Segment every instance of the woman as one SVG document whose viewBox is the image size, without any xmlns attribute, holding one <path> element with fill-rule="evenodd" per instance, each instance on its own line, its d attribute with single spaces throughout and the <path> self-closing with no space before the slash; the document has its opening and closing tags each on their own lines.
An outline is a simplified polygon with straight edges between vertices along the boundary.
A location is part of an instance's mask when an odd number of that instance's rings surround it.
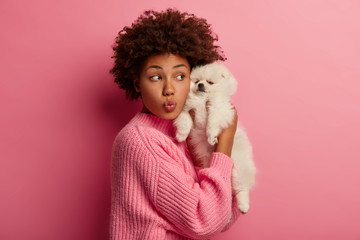
<svg viewBox="0 0 360 240">
<path fill-rule="evenodd" d="M 117 84 L 126 91 L 127 97 L 131 99 L 141 98 L 143 105 L 142 112 L 137 114 L 118 134 L 113 144 L 111 177 L 112 197 L 110 232 L 111 239 L 206 239 L 221 231 L 227 230 L 240 214 L 231 190 L 231 175 L 233 163 L 230 157 L 237 121 L 237 115 L 230 127 L 226 129 L 219 135 L 216 150 L 212 155 L 209 167 L 202 169 L 194 166 L 187 143 L 180 143 L 175 140 L 175 130 L 172 121 L 178 116 L 184 105 L 190 86 L 190 71 L 195 66 L 225 59 L 219 49 L 214 43 L 217 39 L 205 20 L 190 14 L 169 9 L 163 12 L 147 11 L 142 15 L 130 27 L 126 27 L 117 35 L 114 51 L 115 64 L 111 71 Z"/>
</svg>

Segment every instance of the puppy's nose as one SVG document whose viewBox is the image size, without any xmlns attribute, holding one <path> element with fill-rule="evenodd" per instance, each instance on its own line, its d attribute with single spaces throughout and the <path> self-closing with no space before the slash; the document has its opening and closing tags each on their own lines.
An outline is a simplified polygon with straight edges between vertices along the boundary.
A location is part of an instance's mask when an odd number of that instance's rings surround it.
<svg viewBox="0 0 360 240">
<path fill-rule="evenodd" d="M 197 91 L 201 92 L 205 92 L 205 88 L 203 83 L 199 83 L 197 89 Z"/>
</svg>

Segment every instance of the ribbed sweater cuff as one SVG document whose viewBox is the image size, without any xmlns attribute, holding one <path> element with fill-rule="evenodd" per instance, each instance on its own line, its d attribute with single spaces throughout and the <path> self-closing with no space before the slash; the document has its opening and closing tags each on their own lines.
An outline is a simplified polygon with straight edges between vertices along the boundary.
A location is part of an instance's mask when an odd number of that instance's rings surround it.
<svg viewBox="0 0 360 240">
<path fill-rule="evenodd" d="M 226 177 L 231 178 L 232 169 L 233 165 L 233 162 L 231 158 L 224 154 L 219 152 L 213 152 L 211 158 L 211 160 L 209 166 L 210 167 L 218 169 L 221 174 Z"/>
</svg>

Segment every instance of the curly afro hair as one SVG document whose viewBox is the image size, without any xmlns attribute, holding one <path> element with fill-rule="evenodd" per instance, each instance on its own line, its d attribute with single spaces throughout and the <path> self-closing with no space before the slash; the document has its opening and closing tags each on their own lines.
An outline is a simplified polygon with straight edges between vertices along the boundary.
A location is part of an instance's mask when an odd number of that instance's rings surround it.
<svg viewBox="0 0 360 240">
<path fill-rule="evenodd" d="M 158 12 L 152 10 L 146 11 L 129 27 L 125 27 L 118 33 L 113 47 L 115 63 L 110 72 L 115 78 L 114 82 L 118 84 L 120 88 L 125 89 L 127 98 L 133 100 L 139 98 L 140 94 L 136 91 L 132 81 L 136 78 L 139 77 L 141 66 L 146 59 L 153 54 L 164 53 L 169 53 L 185 57 L 188 61 L 191 68 L 200 65 L 211 63 L 218 60 L 225 61 L 226 59 L 219 46 L 214 45 L 214 42 L 218 40 L 217 35 L 213 33 L 209 25 L 205 19 L 199 18 L 192 14 L 185 12 L 182 13 L 174 9 L 167 9 L 166 11 Z"/>
</svg>

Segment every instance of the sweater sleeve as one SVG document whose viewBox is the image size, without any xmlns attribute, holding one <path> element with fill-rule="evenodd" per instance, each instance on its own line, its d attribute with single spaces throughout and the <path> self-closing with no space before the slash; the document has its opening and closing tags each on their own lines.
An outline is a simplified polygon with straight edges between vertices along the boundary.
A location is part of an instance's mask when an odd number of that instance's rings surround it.
<svg viewBox="0 0 360 240">
<path fill-rule="evenodd" d="M 217 153 L 213 154 L 209 168 L 203 169 L 198 172 L 199 182 L 195 181 L 193 178 L 186 174 L 182 168 L 175 164 L 170 164 L 166 161 L 161 161 L 159 167 L 159 174 L 156 194 L 154 197 L 155 204 L 159 211 L 183 233 L 190 237 L 196 238 L 203 237 L 210 237 L 224 228 L 230 216 L 231 206 L 231 177 L 232 161 L 224 154 Z"/>
<path fill-rule="evenodd" d="M 144 180 L 149 184 L 148 193 L 151 197 L 154 205 L 159 213 L 163 215 L 174 227 L 177 232 L 188 237 L 197 239 L 202 238 L 208 238 L 223 230 L 227 223 L 231 215 L 232 200 L 231 185 L 231 177 L 233 162 L 229 157 L 221 153 L 213 153 L 211 159 L 209 167 L 198 170 L 198 181 L 184 171 L 184 167 L 178 159 L 174 159 L 174 154 L 168 154 L 171 149 L 167 144 L 160 145 L 152 141 L 152 144 L 145 144 L 150 157 L 149 161 L 154 163 L 156 170 L 153 175 L 146 174 L 152 179 Z"/>
<path fill-rule="evenodd" d="M 146 157 L 146 164 L 139 164 L 137 171 L 140 174 L 148 195 L 152 200 L 153 204 L 159 213 L 170 222 L 175 231 L 184 236 L 196 239 L 210 238 L 216 233 L 221 232 L 227 224 L 231 214 L 232 200 L 231 177 L 233 162 L 229 157 L 221 153 L 212 153 L 209 167 L 197 171 L 198 179 L 196 179 L 185 171 L 183 161 L 189 161 L 183 156 L 176 154 L 178 150 L 174 143 L 160 138 L 155 137 L 148 131 L 140 131 L 142 136 L 140 141 L 136 143 L 138 150 L 135 152 L 141 152 L 141 155 Z"/>
<path fill-rule="evenodd" d="M 231 217 L 229 221 L 226 225 L 221 231 L 222 232 L 224 232 L 228 230 L 234 224 L 241 214 L 240 210 L 239 210 L 237 202 L 237 200 L 233 195 L 232 200 L 232 208 Z"/>
</svg>

